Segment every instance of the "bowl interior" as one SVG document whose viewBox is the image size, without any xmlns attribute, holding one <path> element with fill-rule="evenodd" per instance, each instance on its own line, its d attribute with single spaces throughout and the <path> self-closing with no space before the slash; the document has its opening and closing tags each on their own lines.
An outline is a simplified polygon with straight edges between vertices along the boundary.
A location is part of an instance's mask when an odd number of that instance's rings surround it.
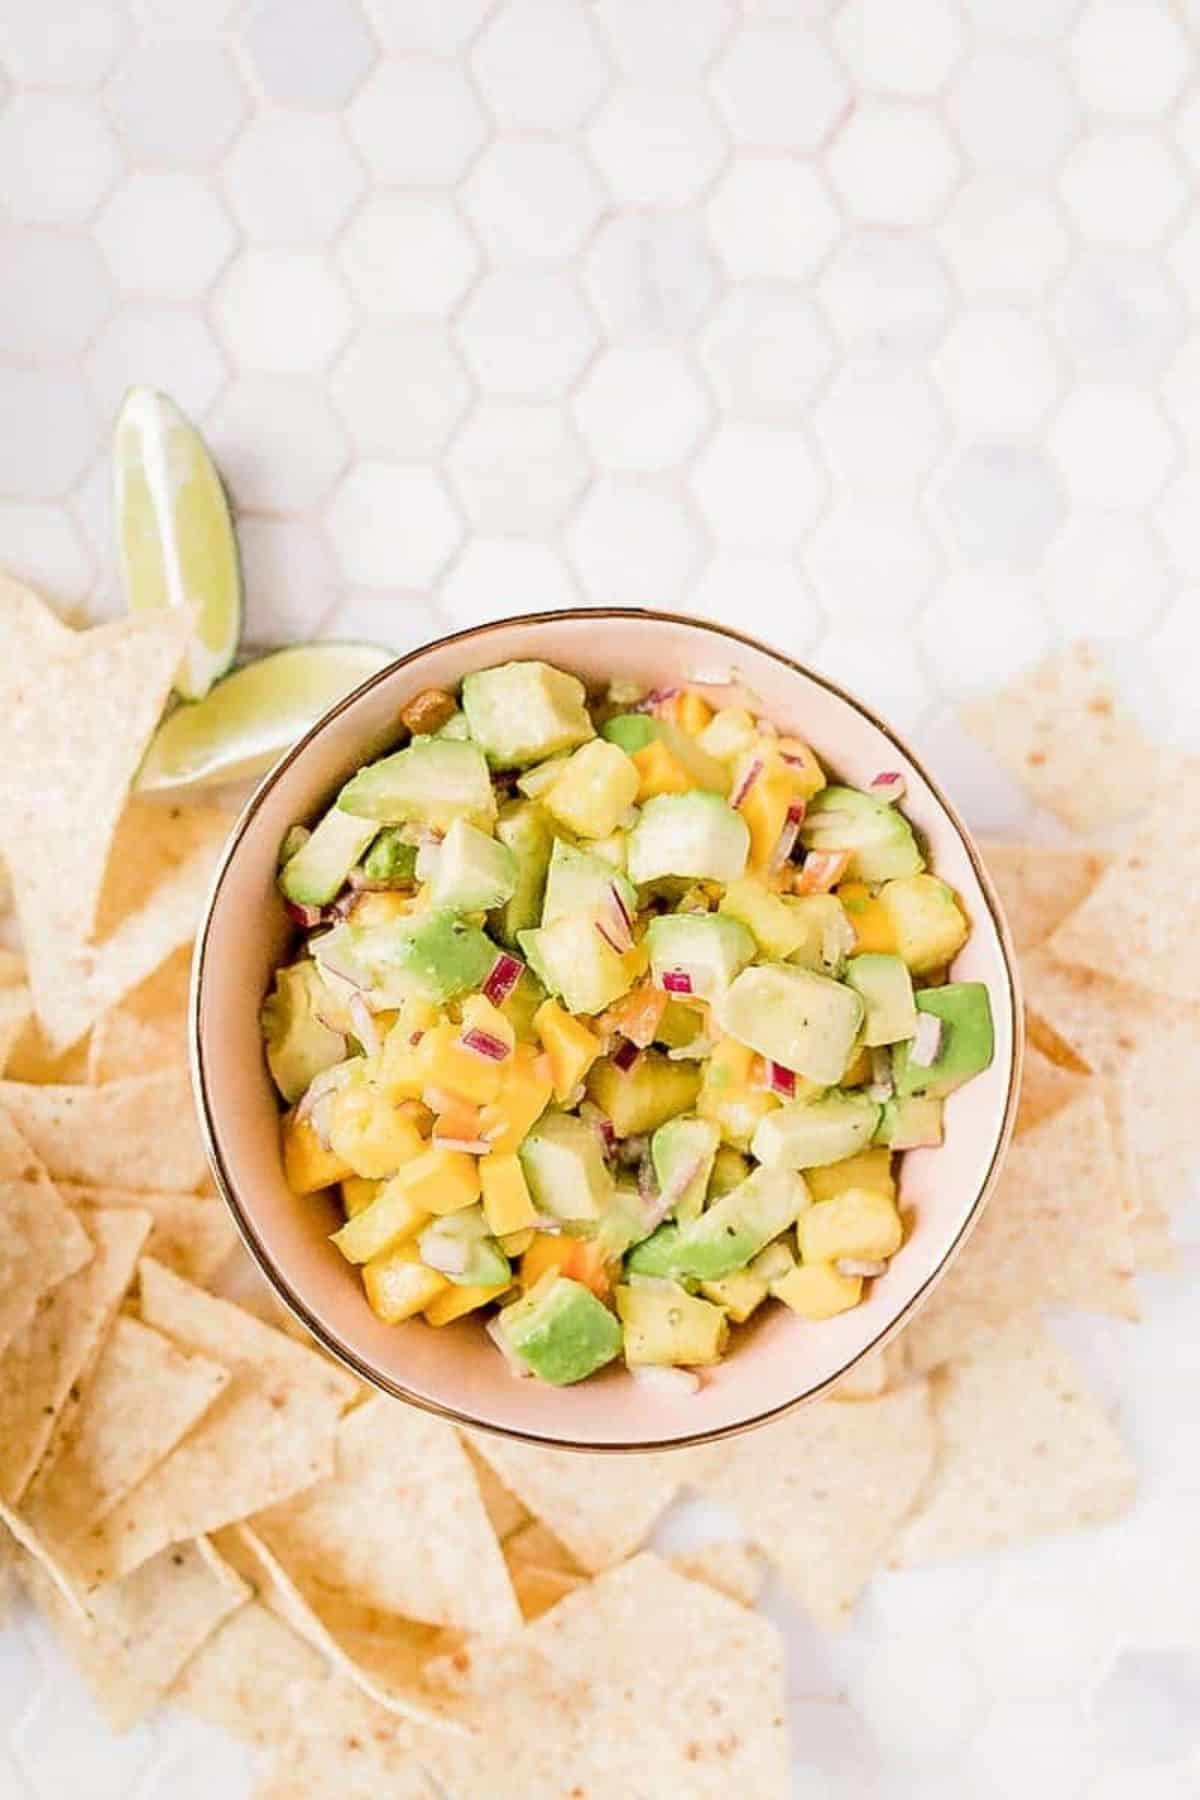
<svg viewBox="0 0 1200 1800">
<path fill-rule="evenodd" d="M 281 1296 L 327 1346 L 379 1387 L 474 1423 L 545 1441 L 594 1447 L 660 1447 L 745 1426 L 820 1390 L 884 1337 L 931 1283 L 972 1222 L 1010 1129 L 1018 1028 L 1014 994 L 995 903 L 967 840 L 924 774 L 888 733 L 856 704 L 771 651 L 717 628 L 663 615 L 612 612 L 556 615 L 503 622 L 430 646 L 392 668 L 323 723 L 259 790 L 235 834 L 216 884 L 197 955 L 193 1061 L 217 1173 L 250 1248 Z M 805 737 L 842 778 L 864 784 L 882 769 L 902 769 L 907 781 L 906 811 L 923 836 L 933 865 L 959 892 L 974 928 L 953 975 L 987 983 L 995 1013 L 996 1053 L 991 1069 L 949 1099 L 943 1148 L 906 1153 L 901 1162 L 901 1203 L 916 1215 L 910 1238 L 860 1307 L 821 1324 L 805 1323 L 777 1307 L 737 1334 L 733 1351 L 692 1398 L 663 1397 L 616 1368 L 566 1391 L 512 1377 L 475 1319 L 436 1330 L 419 1321 L 386 1327 L 366 1305 L 358 1275 L 326 1240 L 340 1218 L 331 1199 L 297 1198 L 287 1187 L 281 1163 L 277 1104 L 260 1046 L 257 1010 L 291 938 L 274 886 L 278 844 L 290 824 L 314 820 L 353 769 L 395 744 L 398 707 L 422 686 L 453 686 L 466 672 L 529 656 L 561 665 L 589 681 L 744 678 L 778 726 Z"/>
</svg>

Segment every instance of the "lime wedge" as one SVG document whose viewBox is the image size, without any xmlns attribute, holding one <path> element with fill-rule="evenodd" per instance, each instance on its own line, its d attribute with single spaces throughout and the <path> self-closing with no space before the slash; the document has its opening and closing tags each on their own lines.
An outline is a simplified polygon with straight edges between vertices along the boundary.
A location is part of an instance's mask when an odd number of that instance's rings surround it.
<svg viewBox="0 0 1200 1800">
<path fill-rule="evenodd" d="M 263 774 L 331 706 L 395 659 L 393 652 L 374 646 L 350 643 L 326 643 L 283 649 L 247 665 L 216 683 L 203 700 L 180 706 L 165 719 L 149 746 L 134 785 L 141 791 L 187 788 L 245 779 Z"/>
<path fill-rule="evenodd" d="M 115 429 L 113 451 L 116 517 L 122 579 L 129 609 L 136 613 L 171 607 L 191 608 L 195 621 L 192 639 L 174 682 L 183 698 L 200 700 L 233 663 L 242 624 L 242 588 L 236 538 L 224 488 L 203 440 L 191 422 L 165 394 L 138 386 L 127 393 Z"/>
</svg>

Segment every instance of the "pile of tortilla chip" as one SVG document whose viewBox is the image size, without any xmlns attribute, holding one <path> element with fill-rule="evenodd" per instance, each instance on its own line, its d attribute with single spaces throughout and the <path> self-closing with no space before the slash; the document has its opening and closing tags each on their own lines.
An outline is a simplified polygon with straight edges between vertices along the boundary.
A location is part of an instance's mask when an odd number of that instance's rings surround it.
<svg viewBox="0 0 1200 1800">
<path fill-rule="evenodd" d="M 219 1723 L 264 1754 L 260 1800 L 513 1793 L 523 1800 L 791 1792 L 782 1639 L 754 1604 L 769 1566 L 819 1624 L 837 1626 L 880 1567 L 953 1557 L 1115 1516 L 1131 1503 L 1135 1469 L 1114 1427 L 1041 1322 L 1043 1309 L 1073 1308 L 1137 1318 L 1136 1272 L 1170 1263 L 1169 1208 L 1185 1177 L 1189 1144 L 1170 1103 L 1200 1062 L 1200 838 L 1149 813 L 1124 850 L 994 844 L 985 851 L 1009 911 L 1025 981 L 1032 1040 L 1016 1141 L 991 1205 L 958 1262 L 908 1331 L 853 1372 L 834 1397 L 723 1445 L 642 1457 L 577 1456 L 471 1434 L 363 1389 L 295 1331 L 247 1279 L 224 1208 L 208 1186 L 184 1068 L 189 944 L 228 815 L 130 798 L 129 784 L 168 695 L 182 640 L 170 616 L 69 633 L 25 590 L 0 585 L 0 844 L 15 920 L 0 966 L 0 1558 L 51 1625 L 117 1731 L 164 1703 Z M 1111 818 L 1111 768 L 1158 768 L 1081 652 L 979 710 L 977 729 L 1076 828 Z M 722 1504 L 745 1535 L 670 1558 L 645 1549 L 649 1535 L 685 1488 Z"/>
</svg>

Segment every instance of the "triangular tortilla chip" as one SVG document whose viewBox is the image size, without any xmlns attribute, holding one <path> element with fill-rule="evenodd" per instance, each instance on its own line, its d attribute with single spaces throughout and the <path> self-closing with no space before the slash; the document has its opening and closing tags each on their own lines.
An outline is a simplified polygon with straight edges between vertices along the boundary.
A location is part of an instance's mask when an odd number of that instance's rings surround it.
<svg viewBox="0 0 1200 1800">
<path fill-rule="evenodd" d="M 1054 1062 L 1032 1043 L 1028 1043 L 1023 1057 L 1016 1130 L 1017 1136 L 1022 1136 L 1085 1092 L 1090 1079 Z"/>
<path fill-rule="evenodd" d="M 574 1553 L 583 1568 L 598 1572 L 628 1556 L 642 1545 L 654 1524 L 673 1499 L 684 1478 L 683 1465 L 669 1454 L 611 1457 L 547 1449 L 480 1433 L 469 1440 L 480 1456 L 491 1465 L 504 1485 Z"/>
<path fill-rule="evenodd" d="M 1089 1091 L 1013 1142 L 993 1196 L 961 1253 L 903 1336 L 912 1367 L 926 1370 L 958 1354 L 983 1330 L 1039 1305 L 1056 1305 L 1135 1319 L 1138 1307 L 1132 1277 L 1136 1264 L 1125 1197 L 1120 1180 L 1103 1095 Z"/>
<path fill-rule="evenodd" d="M 444 1665 L 446 1680 L 461 1694 L 474 1737 L 432 1742 L 429 1732 L 420 1732 L 420 1757 L 450 1794 L 495 1792 L 498 1770 L 504 1791 L 525 1800 L 562 1800 L 563 1796 L 713 1797 L 785 1795 L 791 1786 L 782 1639 L 770 1622 L 699 1582 L 687 1580 L 654 1555 L 642 1554 L 568 1595 L 517 1637 L 498 1645 L 465 1646 Z"/>
<path fill-rule="evenodd" d="M 291 1716 L 293 1699 L 307 1698 L 330 1679 L 326 1659 L 259 1601 L 254 1599 L 222 1623 L 185 1665 L 167 1696 L 172 1704 L 228 1731 L 245 1743 L 262 1746 L 278 1740 L 282 1723 Z"/>
<path fill-rule="evenodd" d="M 337 1418 L 355 1384 L 334 1367 L 237 1308 L 183 1282 L 148 1258 L 141 1263 L 142 1319 L 186 1348 L 223 1363 L 231 1372 L 230 1384 L 191 1432 L 97 1526 L 72 1542 L 70 1564 L 78 1580 L 89 1589 L 123 1576 L 173 1542 L 219 1529 L 310 1486 L 331 1471 Z"/>
<path fill-rule="evenodd" d="M 189 1660 L 214 1632 L 250 1598 L 250 1590 L 202 1538 L 165 1551 L 93 1599 L 90 1626 L 80 1623 L 39 1565 L 27 1560 L 21 1572 L 32 1598 L 54 1627 L 67 1653 L 115 1732 L 127 1730 L 157 1705 Z"/>
<path fill-rule="evenodd" d="M 1112 859 L 1108 853 L 1091 850 L 985 840 L 978 845 L 999 894 L 1016 949 L 1023 950 L 1041 945 L 1094 888 Z"/>
<path fill-rule="evenodd" d="M 264 1541 L 293 1571 L 366 1604 L 420 1621 L 499 1635 L 517 1628 L 519 1615 L 503 1559 L 465 1454 L 451 1426 L 381 1395 L 350 1412 L 338 1430 L 335 1473 L 292 1501 L 263 1514 L 252 1522 Z M 364 1518 L 374 1521 L 371 1531 L 363 1532 Z"/>
<path fill-rule="evenodd" d="M 512 1534 L 505 1544 L 505 1553 L 511 1565 L 515 1560 L 577 1576 L 585 1572 L 581 1563 L 543 1522 L 534 1520 Z"/>
<path fill-rule="evenodd" d="M 1111 682 L 1095 650 L 1084 642 L 1052 655 L 999 691 L 974 700 L 963 709 L 963 722 L 1025 786 L 1036 802 L 1076 829 L 1085 832 L 1133 813 L 1163 773 L 1164 758 L 1135 721 L 1119 712 Z"/>
<path fill-rule="evenodd" d="M 1069 1359 L 1032 1318 L 1013 1320 L 932 1381 L 941 1446 L 929 1489 L 898 1543 L 892 1561 L 898 1565 L 950 1560 L 1040 1535 L 1118 1517 L 1132 1502 L 1137 1481 L 1133 1459 Z"/>
<path fill-rule="evenodd" d="M 126 997 L 98 1019 L 91 1034 L 87 1070 L 88 1082 L 97 1084 L 145 1073 L 187 1061 L 187 1017 L 191 964 L 191 945 L 183 945 Z"/>
<path fill-rule="evenodd" d="M 62 1198 L 76 1210 L 97 1207 L 116 1210 L 130 1208 L 150 1214 L 154 1224 L 144 1248 L 146 1254 L 186 1281 L 207 1287 L 226 1264 L 238 1239 L 226 1203 L 214 1195 L 88 1186 L 67 1182 L 57 1183 Z"/>
<path fill-rule="evenodd" d="M 256 1787 L 253 1800 L 445 1800 L 450 1790 L 441 1784 L 441 1739 L 380 1707 L 348 1681 L 334 1676 L 307 1690 L 297 1688 L 292 1691 L 290 1718 L 270 1739 L 277 1753 L 266 1777 Z M 439 1769 L 435 1779 L 416 1754 L 429 1754 L 430 1767 Z"/>
<path fill-rule="evenodd" d="M 193 1191 L 203 1179 L 207 1165 L 196 1122 L 187 1069 L 174 1068 L 101 1086 L 44 1086 L 0 1081 L 0 1105 L 54 1177 L 88 1186 Z"/>
<path fill-rule="evenodd" d="M 869 1353 L 845 1376 L 839 1380 L 833 1397 L 840 1401 L 852 1401 L 877 1398 L 900 1384 L 907 1374 L 907 1359 L 899 1341 L 894 1341 L 881 1349 Z"/>
<path fill-rule="evenodd" d="M 1137 987 L 1151 990 L 1175 1003 L 1200 1004 L 1200 826 L 1196 808 L 1181 800 L 1182 793 L 1193 794 L 1200 764 L 1193 764 L 1185 781 L 1167 791 L 1149 811 L 1128 849 L 1117 857 L 1083 903 L 1060 924 L 1049 941 L 1049 949 L 1060 962 L 1117 977 Z"/>
<path fill-rule="evenodd" d="M 506 1550 L 506 1555 L 513 1587 L 523 1619 L 528 1623 L 538 1618 L 570 1593 L 587 1584 L 589 1578 L 583 1574 L 573 1575 L 559 1569 L 546 1567 L 514 1558 Z"/>
<path fill-rule="evenodd" d="M 62 1412 L 43 1465 L 22 1506 L 25 1514 L 45 1542 L 61 1550 L 89 1526 L 99 1521 L 151 1471 L 208 1409 L 231 1380 L 227 1369 L 209 1359 L 182 1351 L 168 1339 L 130 1316 L 117 1317 L 85 1385 Z"/>
<path fill-rule="evenodd" d="M 816 1621 L 829 1629 L 842 1625 L 922 1489 L 933 1464 L 936 1438 L 925 1382 L 917 1382 L 875 1400 L 817 1402 L 709 1452 L 695 1479 L 704 1492 L 729 1509 L 777 1568 L 785 1583 Z"/>
<path fill-rule="evenodd" d="M 32 998 L 28 985 L 23 984 L 0 987 L 0 1075 L 5 1072 L 33 1017 Z"/>
<path fill-rule="evenodd" d="M 94 1252 L 85 1265 L 48 1293 L 30 1323 L 9 1345 L 0 1360 L 0 1497 L 14 1505 L 19 1504 L 50 1443 L 54 1428 L 72 1392 L 86 1380 L 131 1281 L 151 1224 L 146 1214 L 130 1210 L 118 1212 L 97 1209 L 82 1220 Z"/>
<path fill-rule="evenodd" d="M 672 1567 L 690 1579 L 704 1582 L 727 1597 L 746 1607 L 753 1607 L 756 1603 L 766 1574 L 766 1559 L 760 1550 L 748 1543 L 729 1541 L 702 1545 L 691 1551 L 673 1554 L 669 1559 Z"/>
<path fill-rule="evenodd" d="M 90 1260 L 93 1250 L 85 1231 L 49 1183 L 39 1180 L 0 1181 L 0 1354 L 5 1350 L 24 1328 L 29 1325 L 43 1296 Z"/>
<path fill-rule="evenodd" d="M 50 929 L 69 944 L 86 941 L 95 923 L 112 841 L 133 775 L 160 717 L 192 625 L 185 611 L 171 610 L 123 618 L 83 633 L 60 633 L 27 606 L 18 612 L 5 592 L 5 655 L 0 662 L 0 762 L 6 774 L 0 793 L 0 844 L 12 883 L 15 907 L 28 948 L 30 928 Z"/>
<path fill-rule="evenodd" d="M 484 1506 L 496 1537 L 503 1541 L 528 1521 L 530 1516 L 525 1507 L 501 1482 L 489 1464 L 479 1455 L 471 1441 L 464 1435 L 462 1440 L 472 1467 Z"/>
</svg>

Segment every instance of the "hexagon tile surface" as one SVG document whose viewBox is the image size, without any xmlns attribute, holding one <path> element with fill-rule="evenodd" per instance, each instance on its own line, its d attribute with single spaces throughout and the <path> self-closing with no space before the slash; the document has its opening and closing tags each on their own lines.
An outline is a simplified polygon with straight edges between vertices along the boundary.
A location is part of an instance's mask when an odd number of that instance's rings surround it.
<svg viewBox="0 0 1200 1800">
<path fill-rule="evenodd" d="M 163 385 L 204 425 L 239 508 L 252 637 L 361 636 L 407 648 L 443 630 L 512 611 L 612 604 L 663 605 L 744 624 L 843 679 L 928 746 L 977 823 L 1019 827 L 1024 815 L 954 725 L 956 702 L 1081 632 L 1105 640 L 1133 701 L 1175 740 L 1200 750 L 1200 2 L 1192 0 L 8 0 L 0 31 L 0 560 L 82 619 L 116 611 L 106 447 L 113 414 L 129 382 Z M 1181 1275 L 1148 1279 L 1140 1332 L 1098 1321 L 1070 1333 L 1138 1445 L 1145 1496 L 1121 1527 L 954 1568 L 884 1576 L 842 1638 L 826 1642 L 771 1594 L 791 1647 L 799 1793 L 828 1800 L 970 1800 L 1021 1791 L 1068 1800 L 1179 1800 L 1200 1794 L 1200 1617 L 1193 1546 L 1200 1477 L 1192 1242 Z M 41 1626 L 21 1612 L 0 1631 L 0 1800 L 238 1800 L 251 1789 L 247 1761 L 219 1735 L 166 1716 L 112 1741 Z"/>
</svg>

